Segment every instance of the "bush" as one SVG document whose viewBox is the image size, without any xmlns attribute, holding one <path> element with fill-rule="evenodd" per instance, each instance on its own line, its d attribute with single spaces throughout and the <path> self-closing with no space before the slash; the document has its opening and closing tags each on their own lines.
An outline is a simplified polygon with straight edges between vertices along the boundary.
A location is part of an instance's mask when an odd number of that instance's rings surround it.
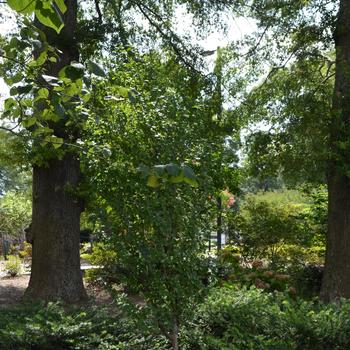
<svg viewBox="0 0 350 350">
<path fill-rule="evenodd" d="M 13 191 L 7 192 L 4 197 L 0 198 L 0 232 L 4 232 L 11 236 L 16 237 L 23 233 L 23 229 L 28 226 L 31 220 L 31 201 L 29 196 L 18 192 Z"/>
<path fill-rule="evenodd" d="M 298 198 L 298 202 L 287 197 L 288 191 L 278 192 L 268 192 L 264 194 L 250 195 L 246 197 L 238 212 L 233 212 L 229 217 L 229 233 L 232 244 L 238 247 L 245 262 L 249 264 L 252 260 L 263 259 L 271 269 L 282 272 L 286 271 L 293 274 L 293 270 L 298 270 L 309 263 L 319 265 L 324 262 L 325 248 L 325 214 L 326 204 L 322 188 L 320 191 L 312 190 L 307 199 Z"/>
<path fill-rule="evenodd" d="M 108 315 L 104 309 L 90 308 L 84 310 L 78 309 L 65 310 L 60 304 L 50 303 L 46 306 L 39 304 L 23 305 L 18 307 L 1 310 L 0 327 L 0 349 L 13 350 L 95 350 L 138 350 L 145 349 L 166 350 L 164 338 L 145 332 L 139 332 L 131 320 L 123 317 L 119 312 L 117 316 Z"/>
<path fill-rule="evenodd" d="M 299 217 L 302 210 L 301 205 L 291 204 L 277 205 L 277 204 L 261 200 L 254 197 L 249 197 L 245 202 L 238 213 L 231 218 L 230 225 L 230 238 L 235 245 L 239 246 L 242 254 L 247 259 L 258 259 L 263 257 L 269 260 L 273 265 L 278 255 L 278 251 L 281 244 L 303 244 L 308 243 L 308 228 Z"/>
<path fill-rule="evenodd" d="M 8 260 L 5 264 L 5 271 L 12 277 L 14 277 L 20 274 L 22 270 L 22 267 L 20 258 L 17 256 L 10 255 Z"/>
<path fill-rule="evenodd" d="M 82 258 L 89 262 L 90 264 L 101 267 L 101 269 L 93 269 L 85 271 L 85 276 L 87 280 L 92 281 L 98 282 L 102 280 L 108 280 L 114 277 L 111 268 L 114 264 L 117 255 L 116 251 L 111 249 L 108 245 L 102 242 L 96 242 L 93 247 L 93 251 L 90 253 L 85 253 L 81 254 L 81 258 Z"/>
<path fill-rule="evenodd" d="M 256 289 L 235 290 L 224 288 L 217 288 L 212 290 L 206 300 L 196 308 L 194 318 L 180 329 L 180 349 L 185 350 L 344 350 L 350 349 L 350 302 L 343 300 L 336 304 L 325 305 L 317 301 L 305 301 L 298 299 L 292 299 L 282 293 L 263 293 Z M 13 350 L 92 350 L 139 350 L 143 349 L 162 350 L 169 349 L 165 338 L 154 333 L 151 325 L 147 328 L 138 328 L 138 321 L 127 317 L 119 312 L 115 313 L 99 308 L 63 308 L 59 303 L 50 303 L 45 306 L 41 304 L 24 305 L 1 310 L 0 327 L 0 349 Z"/>
<path fill-rule="evenodd" d="M 295 300 L 282 293 L 264 293 L 256 289 L 232 290 L 226 288 L 214 289 L 209 297 L 198 309 L 192 327 L 182 331 L 183 349 L 222 350 L 226 349 L 245 350 L 320 350 L 329 349 L 346 350 L 350 348 L 350 317 L 350 302 L 344 300 L 337 304 L 325 305 L 316 301 L 304 301 L 300 299 Z"/>
<path fill-rule="evenodd" d="M 32 244 L 28 243 L 29 242 L 24 242 L 22 245 L 22 249 L 18 251 L 18 256 L 26 262 L 30 262 L 32 258 Z"/>
</svg>

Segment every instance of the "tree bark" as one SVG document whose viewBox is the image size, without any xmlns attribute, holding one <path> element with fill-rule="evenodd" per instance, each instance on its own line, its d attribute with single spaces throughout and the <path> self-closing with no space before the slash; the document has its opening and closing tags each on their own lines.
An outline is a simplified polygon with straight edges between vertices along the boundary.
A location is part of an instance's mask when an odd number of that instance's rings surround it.
<svg viewBox="0 0 350 350">
<path fill-rule="evenodd" d="M 77 200 L 71 192 L 77 186 L 80 175 L 79 163 L 73 154 L 66 154 L 62 160 L 55 159 L 50 161 L 47 167 L 33 167 L 33 213 L 31 230 L 33 234 L 33 255 L 31 275 L 29 285 L 26 291 L 25 297 L 31 299 L 42 299 L 47 301 L 56 300 L 61 300 L 72 303 L 80 301 L 86 297 L 80 267 L 79 247 L 80 209 Z"/>
<path fill-rule="evenodd" d="M 334 37 L 336 49 L 336 72 L 332 111 L 330 125 L 330 158 L 328 166 L 328 226 L 325 268 L 321 292 L 321 297 L 326 302 L 344 297 L 350 299 L 350 179 L 348 175 L 350 170 L 350 98 L 350 2 L 346 0 L 341 0 L 338 15 Z"/>
<path fill-rule="evenodd" d="M 33 255 L 31 275 L 29 285 L 25 293 L 25 299 L 62 300 L 68 303 L 77 302 L 86 298 L 80 266 L 79 246 L 80 220 L 81 207 L 73 193 L 77 186 L 80 178 L 80 165 L 77 156 L 72 153 L 66 153 L 61 160 L 57 158 L 49 160 L 47 165 L 43 166 L 35 165 L 33 169 L 33 202 L 31 231 L 33 239 Z M 59 58 L 56 63 L 48 65 L 46 75 L 57 76 L 59 70 L 73 61 L 78 61 L 79 57 L 75 35 L 77 16 L 77 0 L 65 0 L 67 10 L 63 17 L 65 26 L 59 34 L 48 28 L 36 23 L 45 33 L 49 44 L 60 50 Z M 57 122 L 50 125 L 56 135 L 72 142 L 72 132 L 62 123 Z"/>
</svg>

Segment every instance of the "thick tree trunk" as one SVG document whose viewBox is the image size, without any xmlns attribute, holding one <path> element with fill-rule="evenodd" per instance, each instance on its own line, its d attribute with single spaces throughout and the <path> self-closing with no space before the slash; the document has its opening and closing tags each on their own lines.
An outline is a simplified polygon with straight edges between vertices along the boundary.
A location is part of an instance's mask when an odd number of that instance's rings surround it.
<svg viewBox="0 0 350 350">
<path fill-rule="evenodd" d="M 31 231 L 33 235 L 33 258 L 30 282 L 25 296 L 30 299 L 57 300 L 63 300 L 67 302 L 76 302 L 86 298 L 80 267 L 79 245 L 80 241 L 79 233 L 80 221 L 80 208 L 77 200 L 72 192 L 78 183 L 80 175 L 79 163 L 72 154 L 66 154 L 62 160 L 51 160 L 47 167 L 33 167 L 33 213 Z"/>
<path fill-rule="evenodd" d="M 331 151 L 328 170 L 328 195 L 329 199 L 328 212 L 328 227 L 325 269 L 321 293 L 321 297 L 326 301 L 335 300 L 342 297 L 350 298 L 350 179 L 348 175 L 350 170 L 350 149 L 349 145 L 350 135 L 350 2 L 347 0 L 341 0 L 338 16 L 335 35 L 336 55 L 336 70 L 332 117 L 330 124 L 330 149 Z"/>
<path fill-rule="evenodd" d="M 80 219 L 81 206 L 73 193 L 77 187 L 80 176 L 80 167 L 78 158 L 73 153 L 66 153 L 62 159 L 51 159 L 46 166 L 33 166 L 33 206 L 31 232 L 33 239 L 33 254 L 32 269 L 29 286 L 24 296 L 28 299 L 61 300 L 68 302 L 76 302 L 86 298 L 80 267 L 79 247 Z M 79 55 L 75 38 L 75 31 L 77 19 L 77 0 L 66 0 L 67 10 L 63 17 L 65 26 L 59 35 L 52 30 L 37 23 L 45 33 L 50 44 L 60 50 L 58 62 L 48 66 L 46 75 L 57 76 L 59 70 L 73 61 L 78 61 Z M 65 127 L 65 122 L 49 124 L 56 135 L 72 142 L 72 132 Z"/>
</svg>

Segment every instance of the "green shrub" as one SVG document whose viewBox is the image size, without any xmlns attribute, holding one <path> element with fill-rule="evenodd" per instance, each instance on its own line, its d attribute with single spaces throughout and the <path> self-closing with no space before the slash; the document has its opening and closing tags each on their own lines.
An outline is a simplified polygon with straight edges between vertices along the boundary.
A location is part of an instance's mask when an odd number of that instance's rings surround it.
<svg viewBox="0 0 350 350">
<path fill-rule="evenodd" d="M 28 226 L 31 220 L 31 201 L 29 196 L 25 194 L 14 191 L 9 191 L 11 192 L 7 192 L 5 196 L 0 198 L 0 232 L 4 232 L 10 235 L 15 237 L 22 233 L 24 228 Z"/>
<path fill-rule="evenodd" d="M 246 263 L 256 259 L 262 259 L 274 270 L 291 272 L 294 267 L 296 271 L 301 267 L 308 264 L 322 264 L 324 260 L 325 247 L 324 236 L 325 219 L 324 215 L 325 205 L 323 191 L 313 191 L 311 196 L 307 202 L 298 202 L 287 200 L 282 201 L 281 193 L 269 192 L 263 195 L 250 195 L 245 199 L 238 212 L 233 212 L 229 217 L 230 240 L 237 247 Z"/>
<path fill-rule="evenodd" d="M 321 350 L 330 349 L 345 350 L 350 349 L 350 305 L 349 301 L 342 301 L 338 304 L 325 305 L 315 301 L 304 301 L 300 299 L 293 299 L 282 293 L 265 293 L 256 289 L 248 289 L 234 290 L 222 288 L 213 290 L 205 302 L 198 308 L 197 313 L 192 325 L 182 332 L 183 349 L 193 350 L 197 349 L 216 350 L 230 349 L 239 350 Z"/>
<path fill-rule="evenodd" d="M 308 239 L 307 234 L 307 228 L 298 217 L 302 210 L 301 205 L 289 204 L 279 205 L 265 201 L 259 200 L 253 197 L 249 197 L 245 202 L 238 213 L 231 218 L 230 225 L 230 237 L 234 244 L 240 247 L 242 255 L 247 259 L 258 259 L 263 257 L 269 260 L 273 265 L 278 255 L 278 251 L 281 244 L 294 244 L 307 243 Z"/>
<path fill-rule="evenodd" d="M 336 304 L 325 305 L 317 301 L 305 301 L 298 299 L 292 299 L 282 293 L 264 293 L 256 289 L 235 290 L 224 288 L 217 288 L 212 290 L 206 300 L 196 308 L 194 318 L 183 326 L 180 333 L 180 349 L 185 350 L 344 350 L 350 349 L 350 302 L 343 300 Z M 144 349 L 165 350 L 169 348 L 164 337 L 158 335 L 152 326 L 140 328 L 138 320 L 132 319 L 124 315 L 99 308 L 64 308 L 55 302 L 47 305 L 39 304 L 22 305 L 1 310 L 0 327 L 0 349 L 13 350 L 109 350 L 139 350 Z"/>
<path fill-rule="evenodd" d="M 111 266 L 113 266 L 117 255 L 116 251 L 112 249 L 106 244 L 102 242 L 98 242 L 93 245 L 93 250 L 91 253 L 87 253 L 81 254 L 81 258 L 86 260 L 93 265 L 102 267 L 99 269 L 93 269 L 85 271 L 85 276 L 87 280 L 92 281 L 98 281 L 101 279 L 108 280 L 113 277 L 113 273 L 111 270 Z"/>
<path fill-rule="evenodd" d="M 28 243 L 29 242 L 24 242 L 22 246 L 22 249 L 18 251 L 18 254 L 20 258 L 27 262 L 30 262 L 32 258 L 32 244 Z"/>
<path fill-rule="evenodd" d="M 95 350 L 138 350 L 145 349 L 166 350 L 164 338 L 146 332 L 142 333 L 137 330 L 132 320 L 122 317 L 119 312 L 117 316 L 111 316 L 103 309 L 94 308 L 65 310 L 60 304 L 50 303 L 46 306 L 39 304 L 23 305 L 18 307 L 1 310 L 0 327 L 0 349 L 13 350 Z"/>
<path fill-rule="evenodd" d="M 20 274 L 22 270 L 22 267 L 20 258 L 17 256 L 10 255 L 8 260 L 5 264 L 5 271 L 12 277 L 14 277 Z"/>
</svg>

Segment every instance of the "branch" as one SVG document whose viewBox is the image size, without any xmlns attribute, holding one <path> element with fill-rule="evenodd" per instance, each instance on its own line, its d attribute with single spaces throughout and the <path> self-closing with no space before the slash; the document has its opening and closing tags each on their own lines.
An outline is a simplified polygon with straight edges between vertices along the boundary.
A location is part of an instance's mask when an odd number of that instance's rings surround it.
<svg viewBox="0 0 350 350">
<path fill-rule="evenodd" d="M 1 57 L 8 60 L 12 61 L 19 64 L 24 65 L 25 63 L 26 62 L 22 62 L 15 59 L 7 56 L 0 53 L 0 57 Z"/>
<path fill-rule="evenodd" d="M 286 66 L 292 58 L 294 54 L 295 54 L 298 49 L 296 49 L 291 52 L 291 53 L 287 58 L 284 63 L 283 63 L 279 66 L 273 67 L 269 73 L 268 74 L 264 82 L 264 83 L 271 77 L 279 70 L 285 68 Z"/>
<path fill-rule="evenodd" d="M 3 130 L 4 130 L 13 134 L 17 136 L 23 137 L 24 136 L 20 133 L 15 132 L 14 129 L 15 129 L 20 125 L 18 124 L 12 128 L 9 128 L 4 126 L 0 126 L 0 129 Z"/>
<path fill-rule="evenodd" d="M 98 19 L 101 24 L 103 20 L 103 18 L 102 14 L 99 4 L 99 0 L 94 0 L 95 6 L 96 11 L 98 15 Z"/>
<path fill-rule="evenodd" d="M 261 35 L 260 35 L 258 40 L 256 44 L 245 53 L 242 55 L 243 57 L 248 56 L 255 52 L 257 50 L 261 43 L 263 38 L 270 27 L 270 25 L 267 25 Z"/>
<path fill-rule="evenodd" d="M 310 92 L 311 98 L 328 80 L 335 76 L 335 73 L 333 73 L 325 77 L 325 79 L 321 82 L 320 83 L 315 89 Z"/>
<path fill-rule="evenodd" d="M 164 31 L 160 26 L 160 25 L 153 21 L 144 9 L 143 7 L 147 8 L 146 9 L 157 17 L 159 17 L 159 15 L 155 15 L 153 11 L 143 4 L 141 5 L 138 1 L 136 5 L 138 7 L 141 12 L 151 25 L 156 28 L 156 29 L 163 38 L 165 38 L 181 61 L 183 62 L 185 66 L 189 67 L 192 70 L 200 74 L 200 72 L 190 63 L 182 57 L 181 49 L 174 43 L 172 39 L 175 38 L 181 42 L 173 32 L 169 35 L 166 33 Z"/>
</svg>

